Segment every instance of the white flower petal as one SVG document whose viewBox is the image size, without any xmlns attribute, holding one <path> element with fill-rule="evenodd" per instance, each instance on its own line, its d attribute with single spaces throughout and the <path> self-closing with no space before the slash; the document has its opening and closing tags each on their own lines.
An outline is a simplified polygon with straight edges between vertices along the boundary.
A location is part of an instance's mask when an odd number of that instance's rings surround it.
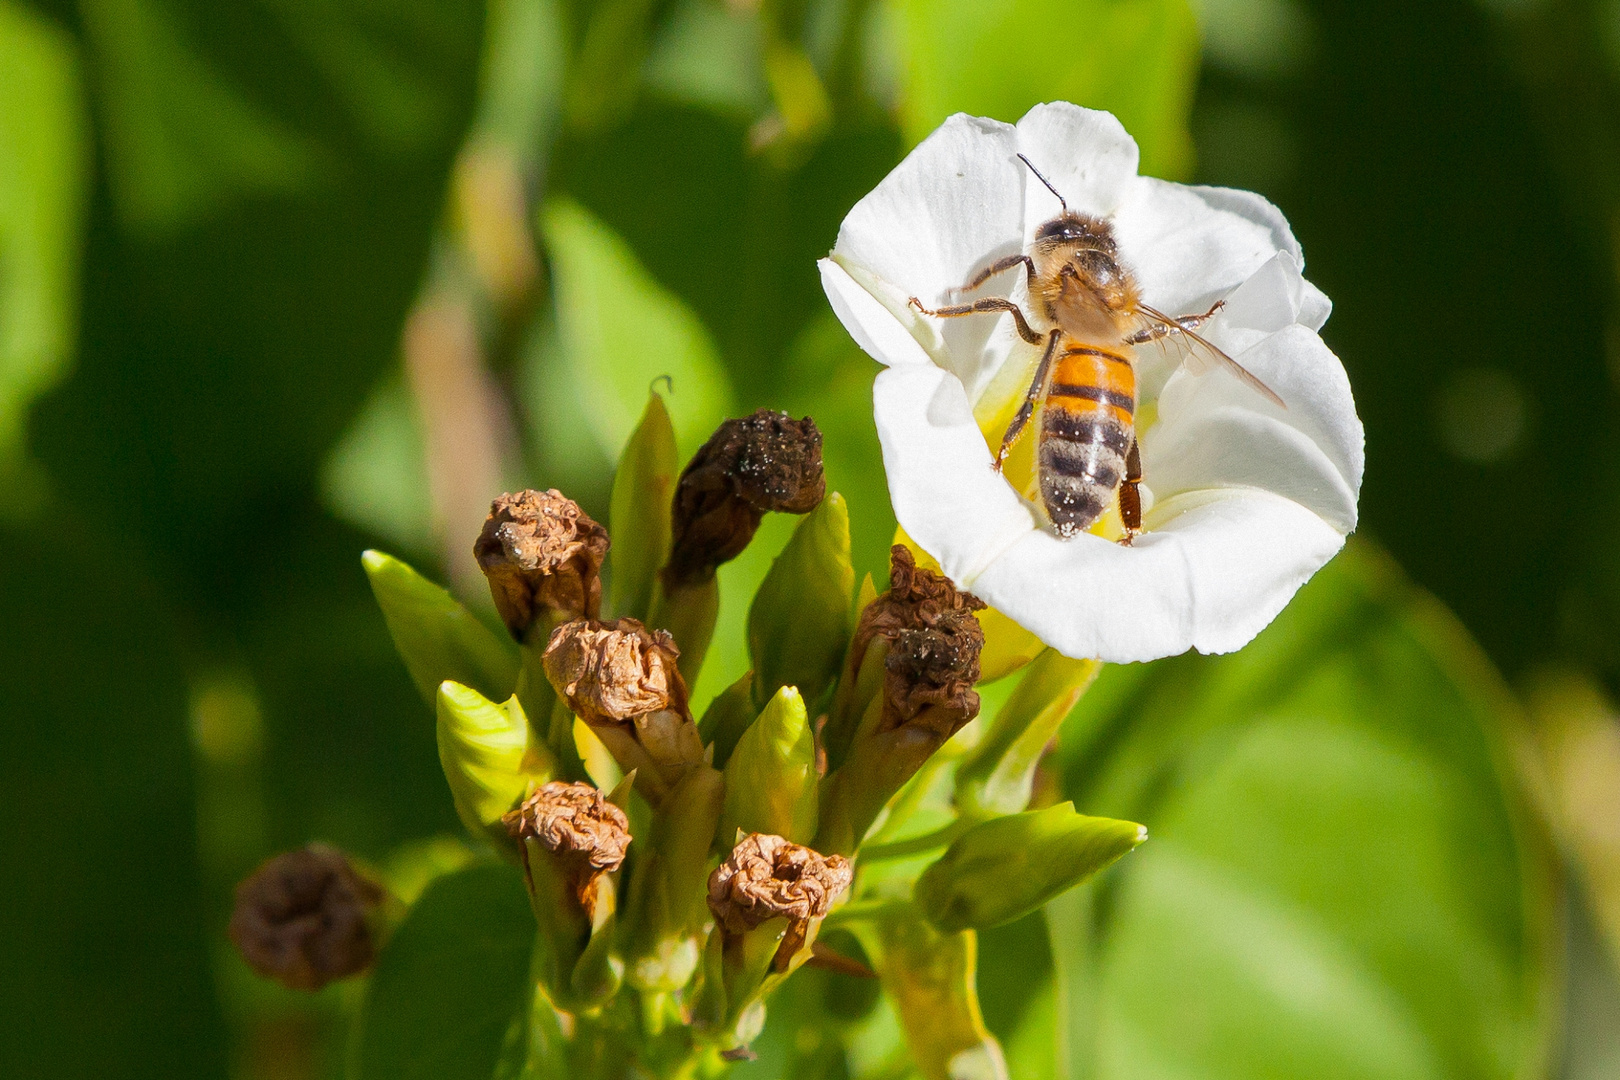
<svg viewBox="0 0 1620 1080">
<path fill-rule="evenodd" d="M 1288 407 L 1282 410 L 1219 368 L 1199 377 L 1183 370 L 1170 380 L 1159 400 L 1158 422 L 1141 436 L 1144 477 L 1161 499 L 1204 489 L 1243 486 L 1262 488 L 1300 503 L 1344 534 L 1354 529 L 1363 464 L 1363 434 L 1344 369 L 1315 334 L 1302 326 L 1289 326 L 1239 355 L 1239 361 L 1280 395 Z"/>
<path fill-rule="evenodd" d="M 1058 102 L 1034 106 L 1016 125 L 1017 148 L 1050 181 L 1073 211 L 1104 217 L 1115 214 L 1135 180 L 1140 155 L 1136 143 L 1112 114 Z M 1025 173 L 1024 208 L 1021 236 L 1027 238 L 1042 224 L 1062 212 L 1057 199 L 1016 160 L 1012 163 Z"/>
<path fill-rule="evenodd" d="M 954 581 L 966 588 L 983 568 L 1015 542 L 1036 530 L 1038 524 L 1030 508 L 992 468 L 992 458 L 972 415 L 963 387 L 952 374 L 933 366 L 894 366 L 880 373 L 874 383 L 874 413 L 896 518 L 911 538 L 939 559 L 943 570 Z"/>
<path fill-rule="evenodd" d="M 818 262 L 824 290 L 834 311 L 859 346 L 884 366 L 914 364 L 933 365 L 930 356 L 897 313 L 878 300 L 875 293 L 883 290 L 884 283 L 874 280 L 866 287 L 859 283 L 833 258 L 824 258 Z"/>
<path fill-rule="evenodd" d="M 1195 648 L 1206 653 L 1230 652 L 1245 645 L 1278 614 L 1301 585 L 1341 548 L 1344 537 L 1315 514 L 1286 499 L 1260 491 L 1234 490 L 1164 501 L 1151 517 L 1166 516 L 1128 548 L 1086 534 L 1064 541 L 1045 531 L 1031 533 L 1003 553 L 972 583 L 972 592 L 1066 655 L 1120 662 L 1145 661 Z"/>
<path fill-rule="evenodd" d="M 1271 226 L 1210 202 L 1205 190 L 1145 177 L 1138 178 L 1114 217 L 1115 234 L 1123 260 L 1135 274 L 1147 304 L 1173 317 L 1201 312 L 1244 282 L 1282 249 Z"/>
</svg>

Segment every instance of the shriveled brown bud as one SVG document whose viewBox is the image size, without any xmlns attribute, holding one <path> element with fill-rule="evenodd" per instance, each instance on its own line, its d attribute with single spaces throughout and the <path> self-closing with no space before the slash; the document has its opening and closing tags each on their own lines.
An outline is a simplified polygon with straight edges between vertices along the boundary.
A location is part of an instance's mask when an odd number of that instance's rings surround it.
<svg viewBox="0 0 1620 1080">
<path fill-rule="evenodd" d="M 326 845 L 313 845 L 272 858 L 237 886 L 228 933 L 245 961 L 259 974 L 294 989 L 315 991 L 333 981 L 364 971 L 374 960 L 375 945 L 368 919 L 386 895 L 381 886 L 356 872 L 342 853 Z"/>
<path fill-rule="evenodd" d="M 510 835 L 521 841 L 532 837 L 561 860 L 583 908 L 593 910 L 597 881 L 602 873 L 615 871 L 622 865 L 631 839 L 627 815 L 590 784 L 552 780 L 531 793 L 518 808 L 503 816 L 502 821 Z"/>
<path fill-rule="evenodd" d="M 710 876 L 708 886 L 708 905 L 722 928 L 729 935 L 741 935 L 776 917 L 787 918 L 789 927 L 773 960 L 773 967 L 781 971 L 803 946 L 812 922 L 826 916 L 834 899 L 850 886 L 854 870 L 849 860 L 839 855 L 823 856 L 814 850 L 771 834 L 751 833 L 739 841 L 730 854 Z"/>
<path fill-rule="evenodd" d="M 495 604 L 512 635 L 520 640 L 539 616 L 550 611 L 562 619 L 593 618 L 600 612 L 600 571 L 610 545 L 606 530 L 582 511 L 578 505 L 553 489 L 545 492 L 527 490 L 495 499 L 473 552 L 487 578 Z"/>
<path fill-rule="evenodd" d="M 562 625 L 553 632 L 541 659 L 549 681 L 575 714 L 590 724 L 625 769 L 638 769 L 638 780 L 656 803 L 687 767 L 703 759 L 702 744 L 689 712 L 687 687 L 676 664 L 680 653 L 667 631 L 649 631 L 640 621 L 627 617 L 612 623 L 581 620 Z"/>
<path fill-rule="evenodd" d="M 672 548 L 668 562 L 661 572 L 666 590 L 709 580 L 720 565 L 736 557 L 747 547 L 766 512 L 809 513 L 825 496 L 821 434 L 812 419 L 795 420 L 783 413 L 761 408 L 749 417 L 726 420 L 696 454 L 680 476 L 672 507 Z"/>
<path fill-rule="evenodd" d="M 978 714 L 980 701 L 973 687 L 980 675 L 979 658 L 985 640 L 974 612 L 986 607 L 981 600 L 957 589 L 945 575 L 917 566 L 911 551 L 901 544 L 891 547 L 891 588 L 870 602 L 860 617 L 850 658 L 857 669 L 871 642 L 880 636 L 890 643 L 885 659 L 883 731 L 914 722 L 925 726 L 944 740 Z"/>
</svg>

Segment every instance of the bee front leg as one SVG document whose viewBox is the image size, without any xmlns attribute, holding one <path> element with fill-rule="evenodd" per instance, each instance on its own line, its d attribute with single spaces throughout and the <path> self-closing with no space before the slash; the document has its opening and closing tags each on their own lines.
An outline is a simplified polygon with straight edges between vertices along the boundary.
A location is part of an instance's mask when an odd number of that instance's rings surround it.
<svg viewBox="0 0 1620 1080">
<path fill-rule="evenodd" d="M 1126 458 L 1126 471 L 1117 494 L 1118 505 L 1125 532 L 1119 543 L 1125 546 L 1131 546 L 1135 537 L 1140 533 L 1142 525 L 1141 499 L 1139 486 L 1142 476 L 1139 446 L 1134 434 Z"/>
</svg>

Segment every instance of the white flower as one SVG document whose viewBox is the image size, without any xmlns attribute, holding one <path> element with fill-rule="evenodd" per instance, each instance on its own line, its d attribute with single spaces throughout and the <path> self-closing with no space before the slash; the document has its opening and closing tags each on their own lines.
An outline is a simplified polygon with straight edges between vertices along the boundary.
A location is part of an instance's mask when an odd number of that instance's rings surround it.
<svg viewBox="0 0 1620 1080">
<path fill-rule="evenodd" d="M 831 257 L 820 262 L 823 284 L 834 309 L 859 344 L 887 368 L 875 379 L 874 408 L 894 510 L 904 531 L 957 582 L 1067 656 L 1139 662 L 1188 650 L 1223 653 L 1243 646 L 1278 614 L 1301 584 L 1334 555 L 1354 526 L 1363 465 L 1363 435 L 1344 368 L 1316 335 L 1331 305 L 1302 275 L 1302 253 L 1280 211 L 1259 196 L 1237 190 L 1185 186 L 1136 175 L 1137 146 L 1112 115 L 1057 102 L 1032 109 L 1016 126 L 959 114 L 949 119 L 847 215 Z M 1018 159 L 1020 152 L 1045 174 L 1072 209 L 1112 221 L 1122 264 L 1135 275 L 1145 304 L 1173 316 L 1203 312 L 1219 299 L 1227 304 L 1200 332 L 1279 394 L 1283 409 L 1216 366 L 1203 375 L 1180 363 L 1182 350 L 1149 343 L 1137 348 L 1145 532 L 1129 547 L 1092 532 L 1060 539 L 1034 499 L 1031 429 L 1003 476 L 992 470 L 992 453 L 1031 377 L 1040 350 L 1021 341 L 1005 313 L 938 320 L 908 307 L 912 295 L 929 307 L 958 302 L 963 284 L 995 259 L 1025 251 L 1038 226 L 1059 214 L 1057 200 Z M 1007 296 L 1033 316 L 1021 268 L 992 277 L 970 296 Z"/>
</svg>

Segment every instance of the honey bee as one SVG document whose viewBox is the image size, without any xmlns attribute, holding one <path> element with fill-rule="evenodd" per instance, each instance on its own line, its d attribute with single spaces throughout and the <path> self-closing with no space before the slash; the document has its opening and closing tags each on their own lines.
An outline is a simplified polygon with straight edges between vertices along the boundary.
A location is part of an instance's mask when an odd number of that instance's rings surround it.
<svg viewBox="0 0 1620 1080">
<path fill-rule="evenodd" d="M 1137 282 L 1119 258 L 1112 226 L 1106 219 L 1071 211 L 1060 193 L 1022 153 L 1018 157 L 1059 201 L 1062 213 L 1038 227 L 1029 252 L 997 260 L 961 288 L 966 293 L 992 277 L 1022 264 L 1027 274 L 1030 298 L 1040 316 L 1032 319 L 1010 299 L 989 296 L 967 304 L 929 309 L 913 296 L 909 303 L 924 315 L 948 318 L 984 313 L 1011 313 L 1019 335 L 1029 344 L 1044 347 L 1030 387 L 1004 435 L 993 468 L 998 470 L 1039 409 L 1036 460 L 1042 506 L 1059 537 L 1068 538 L 1091 527 L 1116 500 L 1125 533 L 1120 542 L 1128 546 L 1141 530 L 1141 460 L 1135 429 L 1137 387 L 1134 348 L 1153 341 L 1180 345 L 1186 365 L 1196 373 L 1218 364 L 1272 402 L 1286 408 L 1280 396 L 1196 331 L 1225 305 L 1220 300 L 1204 313 L 1173 318 L 1143 303 Z"/>
</svg>

